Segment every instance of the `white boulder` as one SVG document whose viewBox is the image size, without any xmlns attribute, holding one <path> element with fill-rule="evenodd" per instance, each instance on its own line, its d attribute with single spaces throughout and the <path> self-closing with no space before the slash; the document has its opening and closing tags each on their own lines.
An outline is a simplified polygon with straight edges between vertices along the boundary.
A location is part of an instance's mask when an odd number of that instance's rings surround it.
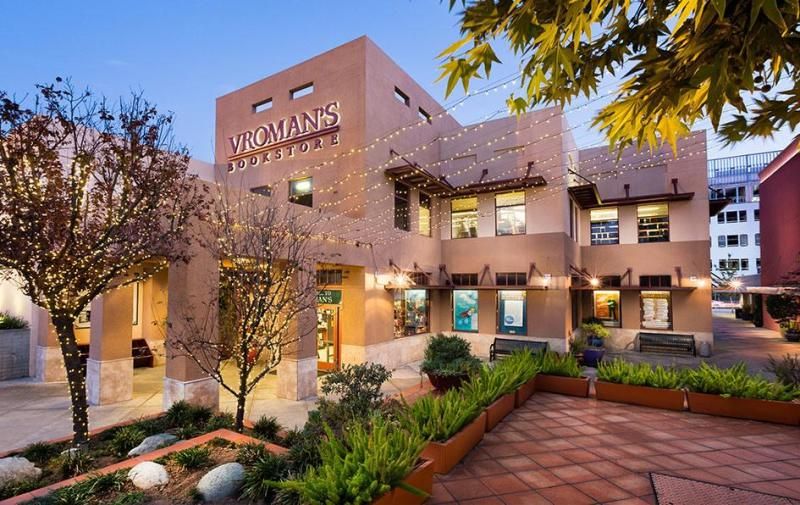
<svg viewBox="0 0 800 505">
<path fill-rule="evenodd" d="M 33 480 L 38 479 L 42 471 L 26 458 L 22 457 L 8 457 L 0 459 L 0 489 L 5 487 L 29 480 Z"/>
<path fill-rule="evenodd" d="M 150 461 L 146 461 L 138 464 L 131 469 L 128 474 L 128 478 L 136 488 L 145 490 L 155 487 L 166 485 L 169 481 L 169 476 L 166 468 L 162 465 Z"/>
<path fill-rule="evenodd" d="M 219 466 L 206 473 L 200 480 L 197 485 L 197 490 L 202 496 L 205 501 L 213 501 L 222 499 L 233 496 L 238 492 L 241 487 L 245 474 L 245 468 L 239 463 L 231 462 Z"/>
<path fill-rule="evenodd" d="M 166 433 L 160 433 L 162 434 L 153 435 L 146 438 L 136 447 L 132 449 L 128 452 L 128 457 L 138 456 L 175 443 L 179 439 L 174 435 Z"/>
</svg>

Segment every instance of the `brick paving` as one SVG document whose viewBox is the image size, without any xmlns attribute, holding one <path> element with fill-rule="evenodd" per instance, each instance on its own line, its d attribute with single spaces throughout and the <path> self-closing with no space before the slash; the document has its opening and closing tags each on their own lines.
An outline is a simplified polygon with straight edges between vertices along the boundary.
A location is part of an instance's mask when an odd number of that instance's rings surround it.
<svg viewBox="0 0 800 505">
<path fill-rule="evenodd" d="M 617 504 L 621 505 L 654 504 L 655 500 L 649 478 L 650 471 L 794 498 L 800 505 L 800 428 L 766 423 L 660 410 L 545 393 L 537 393 L 507 417 L 449 474 L 435 477 L 434 493 L 428 504 L 543 505 Z"/>
</svg>

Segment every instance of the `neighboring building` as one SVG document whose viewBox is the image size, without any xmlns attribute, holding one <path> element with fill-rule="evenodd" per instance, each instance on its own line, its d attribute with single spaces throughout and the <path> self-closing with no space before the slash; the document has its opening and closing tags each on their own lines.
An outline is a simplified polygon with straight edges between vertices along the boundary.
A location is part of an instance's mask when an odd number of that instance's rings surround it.
<svg viewBox="0 0 800 505">
<path fill-rule="evenodd" d="M 758 173 L 774 159 L 779 152 L 775 151 L 714 159 L 709 159 L 708 167 L 709 196 L 712 204 L 728 203 L 710 221 L 710 232 L 712 272 L 719 283 L 735 278 L 747 278 L 747 285 L 759 286 L 758 275 L 761 269 L 760 238 L 759 182 Z M 714 300 L 731 297 L 715 293 Z"/>
<path fill-rule="evenodd" d="M 773 292 L 779 292 L 788 289 L 797 291 L 800 286 L 800 163 L 799 139 L 795 138 L 759 175 L 761 197 L 761 250 L 762 258 L 761 283 L 766 288 L 773 288 Z M 764 322 L 766 327 L 777 330 L 778 326 L 764 310 Z"/>
<path fill-rule="evenodd" d="M 578 150 L 562 110 L 551 108 L 467 126 L 461 125 L 368 38 L 362 37 L 217 99 L 215 176 L 222 186 L 247 189 L 323 216 L 325 236 L 336 238 L 324 246 L 336 256 L 336 263 L 316 265 L 319 282 L 324 285 L 316 314 L 296 325 L 316 328 L 285 356 L 278 370 L 278 395 L 295 400 L 316 395 L 317 372 L 345 364 L 376 361 L 392 368 L 421 359 L 428 335 L 438 332 L 456 332 L 471 340 L 475 354 L 486 355 L 495 337 L 546 340 L 554 350 L 565 351 L 582 320 L 595 316 L 612 330 L 609 348 L 633 348 L 638 331 L 692 333 L 700 341 L 712 342 L 710 263 L 707 221 L 709 212 L 705 133 L 695 133 L 679 142 L 676 156 L 668 146 L 654 152 L 626 149 L 619 158 L 606 147 Z M 220 266 L 199 251 L 189 264 L 177 264 L 145 283 L 134 299 L 146 307 L 160 306 L 162 323 L 200 294 L 200 288 L 217 275 Z M 164 405 L 181 398 L 216 404 L 217 385 L 184 358 L 176 355 L 165 362 Z M 114 293 L 91 309 L 109 311 L 109 317 L 91 318 L 90 342 L 103 341 L 102 348 L 124 349 L 130 332 L 110 332 L 110 326 L 128 323 L 111 319 L 112 306 L 131 303 L 132 296 Z M 122 359 L 121 355 L 97 351 L 93 360 Z M 89 366 L 89 389 L 103 382 Z M 40 346 L 52 346 L 52 341 L 42 337 Z"/>
</svg>

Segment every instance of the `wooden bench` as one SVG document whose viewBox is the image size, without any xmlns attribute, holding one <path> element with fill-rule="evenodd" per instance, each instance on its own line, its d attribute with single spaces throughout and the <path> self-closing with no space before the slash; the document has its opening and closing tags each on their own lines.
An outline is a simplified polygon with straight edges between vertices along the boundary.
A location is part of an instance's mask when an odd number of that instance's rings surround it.
<svg viewBox="0 0 800 505">
<path fill-rule="evenodd" d="M 515 339 L 499 338 L 495 338 L 489 349 L 489 360 L 493 361 L 501 356 L 507 356 L 518 350 L 528 349 L 534 352 L 546 351 L 550 348 L 548 342 Z"/>
<path fill-rule="evenodd" d="M 133 358 L 133 364 L 134 368 L 145 367 L 154 367 L 154 356 L 145 339 L 133 339 L 131 355 Z M 90 344 L 78 344 L 81 365 L 85 367 L 89 356 L 90 348 Z"/>
<path fill-rule="evenodd" d="M 652 333 L 640 332 L 637 336 L 640 352 L 686 355 L 696 356 L 696 347 L 694 335 L 684 334 L 662 333 Z"/>
</svg>

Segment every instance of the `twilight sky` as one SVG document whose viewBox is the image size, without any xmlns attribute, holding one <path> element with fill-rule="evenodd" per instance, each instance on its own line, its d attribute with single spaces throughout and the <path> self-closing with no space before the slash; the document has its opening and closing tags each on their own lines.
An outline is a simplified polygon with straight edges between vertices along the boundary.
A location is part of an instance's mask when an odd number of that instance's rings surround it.
<svg viewBox="0 0 800 505">
<path fill-rule="evenodd" d="M 50 82 L 56 76 L 71 77 L 74 82 L 114 99 L 132 90 L 140 90 L 162 110 L 175 112 L 175 130 L 178 141 L 188 146 L 193 156 L 210 162 L 213 158 L 214 109 L 215 98 L 364 34 L 372 38 L 382 49 L 435 97 L 445 104 L 443 82 L 434 82 L 439 73 L 436 55 L 458 37 L 455 15 L 447 11 L 448 0 L 439 0 L 237 1 L 184 0 L 123 2 L 84 0 L 77 2 L 35 2 L 0 0 L 0 10 L 4 18 L 4 44 L 0 45 L 0 89 L 20 96 L 31 91 L 35 83 Z M 602 138 L 589 127 L 588 120 L 606 98 L 588 102 L 582 98 L 566 108 L 576 141 L 580 147 L 598 146 Z M 727 149 L 709 132 L 709 158 L 782 149 L 793 136 L 788 130 L 767 141 L 749 141 Z M 454 115 L 463 123 L 472 123 L 503 107 L 510 89 L 468 99 Z M 493 70 L 491 81 L 515 74 L 519 65 L 508 51 L 499 53 L 504 63 Z M 463 96 L 460 87 L 447 102 Z M 710 128 L 708 121 L 695 125 L 695 129 Z M 605 95 L 612 89 L 607 83 L 599 92 Z M 473 88 L 481 88 L 488 83 L 476 81 Z"/>
</svg>

